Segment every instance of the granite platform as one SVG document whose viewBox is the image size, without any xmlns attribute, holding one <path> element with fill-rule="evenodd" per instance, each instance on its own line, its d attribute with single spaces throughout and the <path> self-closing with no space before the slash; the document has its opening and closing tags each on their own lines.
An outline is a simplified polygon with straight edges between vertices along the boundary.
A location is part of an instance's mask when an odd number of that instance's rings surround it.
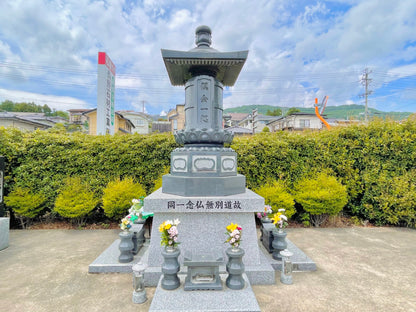
<svg viewBox="0 0 416 312">
<path fill-rule="evenodd" d="M 160 280 L 155 293 L 149 311 L 160 312 L 172 312 L 176 311 L 189 312 L 204 311 L 211 312 L 242 311 L 252 312 L 261 311 L 247 276 L 243 275 L 246 284 L 244 288 L 240 290 L 231 290 L 225 286 L 226 274 L 220 274 L 223 285 L 223 290 L 218 291 L 212 290 L 196 291 L 185 291 L 183 288 L 185 277 L 180 275 L 181 285 L 177 290 L 164 290 L 160 285 Z"/>
<path fill-rule="evenodd" d="M 142 247 L 134 257 L 133 261 L 128 263 L 120 263 L 118 260 L 120 253 L 119 249 L 120 239 L 117 239 L 89 265 L 88 273 L 132 273 L 132 267 L 135 263 L 139 262 L 143 255 L 146 251 L 149 245 L 149 241 L 147 240 Z"/>
<path fill-rule="evenodd" d="M 148 254 L 149 240 L 147 239 L 143 246 L 135 256 L 133 261 L 129 263 L 118 263 L 118 257 L 120 253 L 118 247 L 120 240 L 117 239 L 89 265 L 88 273 L 131 273 L 133 265 L 138 262 L 142 262 L 148 264 Z M 275 271 L 281 271 L 281 261 L 273 259 L 271 254 L 267 252 L 263 245 L 259 242 L 260 258 L 262 263 L 270 266 L 273 271 L 262 275 L 262 272 L 256 271 L 256 267 L 245 265 L 246 274 L 249 280 L 252 285 L 264 285 L 266 280 L 268 284 L 275 284 Z M 293 267 L 293 271 L 303 272 L 316 270 L 316 263 L 311 259 L 289 239 L 286 239 L 289 251 L 293 253 L 292 259 Z M 145 282 L 146 286 L 156 286 L 161 276 L 160 268 L 156 267 L 152 267 L 145 272 Z M 186 276 L 186 266 L 181 265 L 181 270 L 178 276 Z M 220 274 L 226 274 L 225 264 L 219 267 Z M 272 274 L 272 279 L 269 278 Z"/>
</svg>

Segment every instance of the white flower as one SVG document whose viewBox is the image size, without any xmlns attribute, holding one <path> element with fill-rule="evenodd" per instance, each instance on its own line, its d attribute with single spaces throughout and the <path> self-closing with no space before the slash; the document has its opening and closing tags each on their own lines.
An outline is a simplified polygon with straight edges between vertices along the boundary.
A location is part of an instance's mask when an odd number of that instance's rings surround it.
<svg viewBox="0 0 416 312">
<path fill-rule="evenodd" d="M 230 242 L 232 245 L 235 241 L 235 239 L 233 238 L 231 238 Z"/>
<path fill-rule="evenodd" d="M 277 210 L 279 211 L 277 212 L 284 212 L 286 210 L 282 208 Z"/>
<path fill-rule="evenodd" d="M 235 237 L 233 236 L 238 235 L 241 233 L 237 230 L 235 230 L 229 235 Z"/>
<path fill-rule="evenodd" d="M 171 224 L 172 226 L 172 221 L 171 220 L 167 220 L 166 222 L 165 220 L 165 224 Z"/>
<path fill-rule="evenodd" d="M 173 223 L 175 226 L 179 225 L 180 223 L 179 219 L 175 219 Z"/>
<path fill-rule="evenodd" d="M 240 235 L 235 235 L 235 239 L 238 240 L 240 237 Z"/>
<path fill-rule="evenodd" d="M 132 203 L 134 204 L 138 204 L 140 201 L 137 199 L 132 199 Z"/>
<path fill-rule="evenodd" d="M 286 216 L 284 215 L 280 215 L 280 218 L 286 221 L 288 220 Z"/>
</svg>

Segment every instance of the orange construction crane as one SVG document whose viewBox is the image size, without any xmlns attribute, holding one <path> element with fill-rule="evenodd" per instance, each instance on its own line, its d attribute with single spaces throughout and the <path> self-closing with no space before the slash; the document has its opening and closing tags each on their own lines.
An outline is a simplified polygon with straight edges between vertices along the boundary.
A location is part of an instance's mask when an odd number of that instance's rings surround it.
<svg viewBox="0 0 416 312">
<path fill-rule="evenodd" d="M 324 111 L 325 110 L 328 99 L 328 96 L 325 96 L 322 101 L 321 104 L 318 104 L 318 100 L 319 99 L 315 98 L 315 113 L 320 120 L 324 123 L 328 130 L 330 130 L 331 127 L 330 126 L 327 122 L 321 115 Z"/>
</svg>

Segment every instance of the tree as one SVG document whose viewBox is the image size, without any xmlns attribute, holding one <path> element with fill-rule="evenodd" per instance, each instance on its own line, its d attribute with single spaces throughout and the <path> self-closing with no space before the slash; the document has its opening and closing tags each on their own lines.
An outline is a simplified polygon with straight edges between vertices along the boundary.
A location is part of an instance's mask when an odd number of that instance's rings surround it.
<svg viewBox="0 0 416 312">
<path fill-rule="evenodd" d="M 286 116 L 288 116 L 294 113 L 301 112 L 300 109 L 296 108 L 297 107 L 294 107 L 290 108 L 286 114 Z"/>
<path fill-rule="evenodd" d="M 48 116 L 52 111 L 50 107 L 46 104 L 44 104 L 42 108 L 43 113 Z"/>
<path fill-rule="evenodd" d="M 281 108 L 277 108 L 272 111 L 270 110 L 267 110 L 266 115 L 269 116 L 278 116 L 282 115 L 282 111 Z"/>
<path fill-rule="evenodd" d="M 13 111 L 14 104 L 13 102 L 9 100 L 5 100 L 5 101 L 1 103 L 0 108 L 2 110 L 10 112 Z"/>
</svg>

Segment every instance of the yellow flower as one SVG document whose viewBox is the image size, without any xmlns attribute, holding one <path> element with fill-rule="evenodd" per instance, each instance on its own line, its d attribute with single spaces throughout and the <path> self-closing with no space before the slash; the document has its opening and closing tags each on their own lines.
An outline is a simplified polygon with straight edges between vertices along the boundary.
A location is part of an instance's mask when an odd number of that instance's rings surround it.
<svg viewBox="0 0 416 312">
<path fill-rule="evenodd" d="M 231 223 L 230 225 L 226 227 L 227 231 L 232 232 L 238 227 L 238 224 L 235 224 Z"/>
<path fill-rule="evenodd" d="M 279 222 L 280 221 L 280 217 L 281 213 L 277 212 L 279 213 L 276 213 L 272 219 L 273 220 L 273 224 L 275 224 Z"/>
<path fill-rule="evenodd" d="M 164 231 L 165 226 L 165 222 L 163 222 L 159 227 L 159 231 L 162 232 Z"/>
<path fill-rule="evenodd" d="M 172 225 L 169 223 L 165 225 L 165 230 L 169 230 L 170 229 Z"/>
</svg>

